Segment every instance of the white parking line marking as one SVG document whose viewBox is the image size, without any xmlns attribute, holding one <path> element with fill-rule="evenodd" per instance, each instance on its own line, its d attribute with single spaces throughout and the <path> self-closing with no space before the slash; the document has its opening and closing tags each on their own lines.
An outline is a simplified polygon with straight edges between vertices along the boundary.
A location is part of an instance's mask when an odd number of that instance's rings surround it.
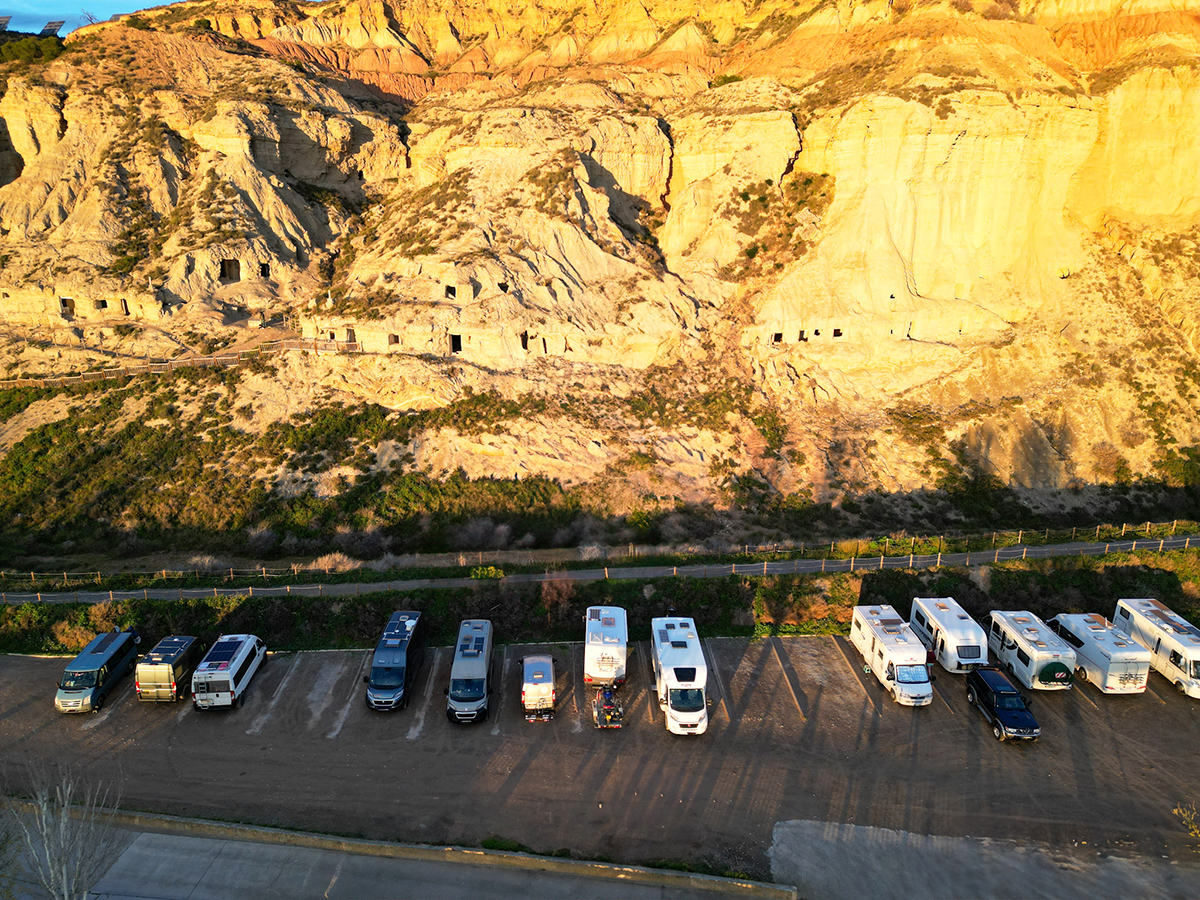
<svg viewBox="0 0 1200 900">
<path fill-rule="evenodd" d="M 702 654 L 705 658 L 711 675 L 717 686 L 726 720 L 730 720 L 729 706 L 725 689 L 715 662 L 711 647 L 706 639 L 701 639 Z M 797 707 L 799 710 L 799 703 L 797 699 Z M 779 661 L 782 669 L 782 660 Z M 788 682 L 789 690 L 792 687 Z"/>
<path fill-rule="evenodd" d="M 572 694 L 572 702 L 575 709 L 575 715 L 572 725 L 572 733 L 581 733 L 583 729 L 583 708 L 585 704 L 586 697 L 582 679 L 582 664 L 578 658 L 578 653 L 583 648 L 581 644 L 572 645 L 572 678 L 577 679 Z"/>
<path fill-rule="evenodd" d="M 252 723 L 246 730 L 247 734 L 258 735 L 272 714 L 289 681 L 296 670 L 301 660 L 301 655 L 297 654 L 292 664 L 281 681 L 267 707 Z"/>
<path fill-rule="evenodd" d="M 308 724 L 309 729 L 315 726 L 332 701 L 332 690 L 345 668 L 345 661 L 336 661 L 323 664 L 307 696 L 307 701 L 310 708 L 310 720 Z"/>
<path fill-rule="evenodd" d="M 347 699 L 335 722 L 333 729 L 327 735 L 327 739 L 336 739 L 345 723 L 355 698 L 359 691 L 360 677 L 364 666 L 372 653 L 368 651 L 360 662 L 351 681 Z"/>
<path fill-rule="evenodd" d="M 502 706 L 504 695 L 504 684 L 508 669 L 507 660 L 508 645 L 505 645 L 503 650 L 500 675 L 498 680 L 497 691 L 498 695 L 495 709 L 493 712 L 494 724 L 491 730 L 492 735 L 500 735 L 500 713 Z"/>
<path fill-rule="evenodd" d="M 435 652 L 428 674 L 426 688 L 420 710 L 417 712 L 415 720 L 406 735 L 407 740 L 416 740 L 422 732 L 425 721 L 426 713 L 431 701 L 436 674 L 438 670 L 442 653 L 444 648 L 438 648 Z"/>
</svg>

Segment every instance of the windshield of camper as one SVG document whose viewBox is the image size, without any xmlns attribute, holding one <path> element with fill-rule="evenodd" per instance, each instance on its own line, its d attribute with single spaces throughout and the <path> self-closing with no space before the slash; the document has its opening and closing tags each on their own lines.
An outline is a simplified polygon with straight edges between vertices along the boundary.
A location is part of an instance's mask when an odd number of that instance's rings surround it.
<svg viewBox="0 0 1200 900">
<path fill-rule="evenodd" d="M 479 678 L 477 679 L 452 679 L 450 685 L 450 691 L 449 695 L 452 700 L 459 702 L 475 702 L 483 699 L 485 695 L 485 679 Z"/>
<path fill-rule="evenodd" d="M 979 659 L 981 656 L 981 647 L 974 645 L 960 645 L 957 649 L 957 654 L 960 659 Z"/>
<path fill-rule="evenodd" d="M 405 681 L 405 667 L 395 667 L 375 666 L 371 668 L 370 683 L 372 687 L 383 689 L 392 689 L 402 687 Z"/>
<path fill-rule="evenodd" d="M 705 707 L 705 701 L 703 689 L 670 689 L 669 694 L 670 708 L 677 712 L 689 713 L 702 711 Z"/>
<path fill-rule="evenodd" d="M 898 683 L 917 684 L 929 682 L 929 676 L 927 667 L 923 665 L 902 665 L 897 667 L 896 672 Z"/>
<path fill-rule="evenodd" d="M 65 671 L 61 685 L 62 689 L 74 690 L 91 688 L 95 686 L 96 680 L 96 673 L 92 671 L 77 672 Z"/>
</svg>

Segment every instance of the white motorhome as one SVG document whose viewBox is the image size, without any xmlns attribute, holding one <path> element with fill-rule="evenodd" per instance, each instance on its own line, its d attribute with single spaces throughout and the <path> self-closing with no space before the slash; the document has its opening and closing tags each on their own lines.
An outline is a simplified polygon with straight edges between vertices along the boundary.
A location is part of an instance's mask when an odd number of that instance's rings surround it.
<svg viewBox="0 0 1200 900">
<path fill-rule="evenodd" d="M 193 707 L 199 711 L 220 706 L 242 706 L 249 683 L 266 658 L 266 650 L 264 642 L 256 636 L 247 634 L 220 635 L 193 673 L 191 685 Z"/>
<path fill-rule="evenodd" d="M 708 722 L 706 691 L 707 667 L 693 619 L 671 616 L 651 619 L 651 662 L 659 706 L 664 711 L 667 729 L 674 734 L 698 735 L 705 732 Z"/>
<path fill-rule="evenodd" d="M 625 684 L 626 678 L 627 646 L 628 635 L 626 610 L 620 607 L 603 606 L 588 608 L 585 617 L 584 684 L 601 686 Z"/>
<path fill-rule="evenodd" d="M 1029 689 L 1058 690 L 1071 688 L 1076 661 L 1075 651 L 1057 635 L 1039 617 L 1028 611 L 992 611 L 989 615 L 989 649 L 1014 677 Z"/>
<path fill-rule="evenodd" d="M 447 702 L 447 716 L 450 722 L 461 723 L 482 722 L 489 716 L 488 703 L 491 692 L 493 624 L 488 620 L 476 620 L 468 619 L 461 622 L 450 674 L 450 684 L 446 690 Z"/>
<path fill-rule="evenodd" d="M 1151 653 L 1128 635 L 1114 628 L 1103 615 L 1094 614 L 1060 614 L 1049 620 L 1048 624 L 1060 637 L 1075 649 L 1077 664 L 1077 676 L 1090 682 L 1105 693 L 1141 693 L 1145 691 L 1151 664 Z"/>
<path fill-rule="evenodd" d="M 1200 700 L 1200 629 L 1183 618 L 1156 599 L 1120 599 L 1117 603 L 1113 621 L 1115 627 L 1128 634 L 1152 653 L 1152 667 L 1174 684 L 1179 691 Z"/>
<path fill-rule="evenodd" d="M 862 656 L 869 670 L 890 693 L 895 702 L 909 706 L 923 706 L 932 703 L 932 690 L 927 663 L 927 650 L 915 633 L 890 605 L 857 606 L 852 610 L 851 641 Z"/>
<path fill-rule="evenodd" d="M 988 663 L 987 633 L 952 597 L 939 598 L 913 598 L 909 624 L 924 645 L 943 668 L 952 673 L 963 673 Z"/>
</svg>

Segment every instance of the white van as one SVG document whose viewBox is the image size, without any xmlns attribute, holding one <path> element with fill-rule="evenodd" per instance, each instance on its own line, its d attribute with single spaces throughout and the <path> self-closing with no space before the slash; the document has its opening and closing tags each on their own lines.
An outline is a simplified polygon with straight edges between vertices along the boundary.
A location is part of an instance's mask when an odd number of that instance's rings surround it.
<svg viewBox="0 0 1200 900">
<path fill-rule="evenodd" d="M 627 617 L 624 608 L 605 606 L 588 608 L 585 617 L 584 673 L 583 680 L 586 685 L 623 685 L 626 679 L 627 645 Z"/>
<path fill-rule="evenodd" d="M 1200 700 L 1200 630 L 1156 599 L 1120 599 L 1117 603 L 1113 621 L 1114 626 L 1134 638 L 1152 653 L 1152 667 L 1174 684 L 1179 691 Z"/>
<path fill-rule="evenodd" d="M 1101 614 L 1060 614 L 1049 620 L 1048 624 L 1060 637 L 1074 648 L 1077 660 L 1077 675 L 1085 681 L 1090 681 L 1104 693 L 1140 693 L 1145 692 L 1151 663 L 1151 652 L 1124 633 L 1116 629 Z"/>
<path fill-rule="evenodd" d="M 191 685 L 193 706 L 197 711 L 220 706 L 242 706 L 249 683 L 266 658 L 266 650 L 264 642 L 256 636 L 247 634 L 220 635 L 193 673 Z"/>
<path fill-rule="evenodd" d="M 461 622 L 450 674 L 450 684 L 446 690 L 447 702 L 447 716 L 450 722 L 461 723 L 481 722 L 487 720 L 492 671 L 493 630 L 491 621 L 469 619 Z"/>
<path fill-rule="evenodd" d="M 940 665 L 949 672 L 961 674 L 988 663 L 987 634 L 953 598 L 913 598 L 909 625 Z"/>
<path fill-rule="evenodd" d="M 659 707 L 664 711 L 667 730 L 674 734 L 695 735 L 705 733 L 708 722 L 706 692 L 707 667 L 693 619 L 671 616 L 651 619 L 651 661 Z"/>
<path fill-rule="evenodd" d="M 909 706 L 923 706 L 931 703 L 933 694 L 928 670 L 926 649 L 915 633 L 890 605 L 857 606 L 852 610 L 851 641 L 862 656 L 869 670 L 890 693 L 895 702 Z"/>
<path fill-rule="evenodd" d="M 1049 628 L 1039 617 L 1028 611 L 992 611 L 989 615 L 989 649 L 1014 677 L 1029 689 L 1055 690 L 1070 689 L 1077 658 L 1074 650 Z"/>
</svg>

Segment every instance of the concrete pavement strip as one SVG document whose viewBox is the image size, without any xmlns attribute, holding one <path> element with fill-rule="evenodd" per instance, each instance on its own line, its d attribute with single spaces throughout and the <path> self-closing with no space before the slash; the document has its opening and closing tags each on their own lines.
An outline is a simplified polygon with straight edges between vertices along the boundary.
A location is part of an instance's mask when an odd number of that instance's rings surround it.
<svg viewBox="0 0 1200 900">
<path fill-rule="evenodd" d="M 348 838 L 259 826 L 236 824 L 151 813 L 119 811 L 106 816 L 111 824 L 131 831 L 189 836 L 336 851 L 361 855 L 486 866 L 661 886 L 666 888 L 714 891 L 773 900 L 797 900 L 797 890 L 791 886 L 638 866 L 603 863 L 522 853 L 458 847 L 396 843 Z"/>
</svg>

